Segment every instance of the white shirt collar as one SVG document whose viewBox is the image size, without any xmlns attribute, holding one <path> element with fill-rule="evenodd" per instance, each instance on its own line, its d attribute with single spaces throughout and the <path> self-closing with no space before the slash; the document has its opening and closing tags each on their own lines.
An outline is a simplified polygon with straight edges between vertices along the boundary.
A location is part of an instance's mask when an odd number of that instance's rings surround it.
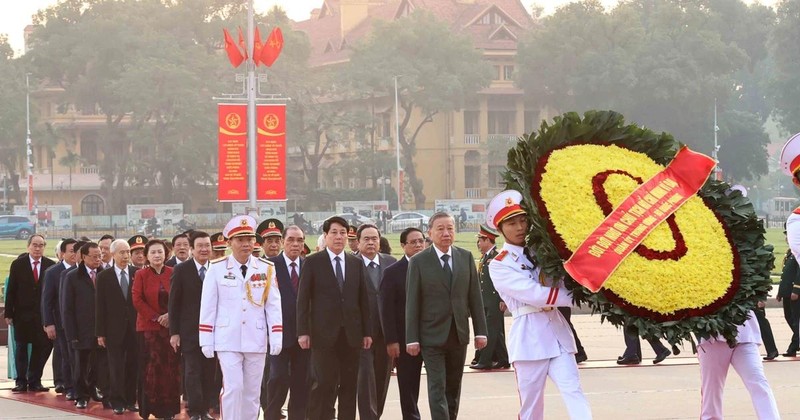
<svg viewBox="0 0 800 420">
<path fill-rule="evenodd" d="M 67 260 L 62 260 L 62 263 L 66 269 L 68 269 L 72 267 L 72 265 L 70 265 L 65 261 Z"/>
<path fill-rule="evenodd" d="M 298 258 L 297 258 L 293 261 L 283 252 L 280 253 L 283 257 L 286 263 L 287 269 L 288 267 L 291 271 L 291 263 L 294 262 L 296 265 L 297 270 L 299 270 L 300 260 L 299 256 Z"/>
<path fill-rule="evenodd" d="M 452 247 L 449 247 L 446 253 L 439 250 L 439 248 L 434 245 L 433 246 L 433 247 L 437 255 L 437 259 L 438 258 L 441 260 L 442 255 L 446 255 L 445 254 L 449 255 L 451 260 L 452 260 Z"/>
<path fill-rule="evenodd" d="M 97 269 L 92 269 L 85 265 L 85 268 L 87 272 L 87 274 L 91 275 L 92 271 L 94 271 L 96 275 L 97 273 Z"/>
<path fill-rule="evenodd" d="M 208 259 L 204 265 L 201 265 L 196 259 L 192 260 L 194 261 L 196 268 L 198 271 L 199 272 L 201 267 L 205 267 L 207 271 L 208 270 L 210 262 Z"/>
<path fill-rule="evenodd" d="M 35 260 L 29 253 L 29 260 L 32 267 L 33 265 L 33 263 L 38 261 L 39 264 L 41 264 L 42 260 L 41 256 L 39 260 Z"/>
<path fill-rule="evenodd" d="M 345 256 L 345 252 L 344 250 L 338 254 L 334 254 L 329 248 L 326 248 L 326 250 L 329 255 L 329 259 L 334 263 L 335 263 L 334 258 L 338 256 L 342 262 L 344 262 Z"/>
<path fill-rule="evenodd" d="M 373 259 L 370 259 L 365 256 L 366 255 L 360 254 L 365 264 L 365 266 L 369 266 L 371 262 L 373 262 L 378 266 L 380 266 L 380 262 L 379 258 L 380 254 L 378 253 L 377 252 Z"/>
</svg>

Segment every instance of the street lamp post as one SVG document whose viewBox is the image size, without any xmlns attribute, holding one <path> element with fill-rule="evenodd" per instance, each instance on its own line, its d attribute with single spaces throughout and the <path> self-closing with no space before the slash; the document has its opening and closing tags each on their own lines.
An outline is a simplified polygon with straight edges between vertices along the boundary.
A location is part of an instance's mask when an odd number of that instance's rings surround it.
<svg viewBox="0 0 800 420">
<path fill-rule="evenodd" d="M 32 167 L 33 169 L 32 156 L 32 145 L 30 125 L 30 99 L 29 79 L 30 73 L 26 73 L 26 120 L 27 134 L 26 143 L 27 165 L 27 174 L 28 178 L 27 183 L 27 206 L 29 215 L 33 210 L 33 174 Z"/>
<path fill-rule="evenodd" d="M 397 211 L 400 212 L 401 210 L 402 193 L 401 188 L 402 183 L 401 179 L 400 152 L 399 119 L 399 106 L 398 83 L 398 78 L 403 77 L 401 76 L 397 75 L 393 77 L 394 81 L 395 107 L 395 124 L 396 146 L 396 157 L 397 179 Z"/>
</svg>

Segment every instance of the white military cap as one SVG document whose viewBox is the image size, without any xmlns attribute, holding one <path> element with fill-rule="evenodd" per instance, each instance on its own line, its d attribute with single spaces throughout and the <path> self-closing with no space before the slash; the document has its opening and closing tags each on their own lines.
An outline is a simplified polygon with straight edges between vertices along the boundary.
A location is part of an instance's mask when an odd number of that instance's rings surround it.
<svg viewBox="0 0 800 420">
<path fill-rule="evenodd" d="M 526 214 L 520 204 L 522 200 L 522 194 L 515 190 L 507 190 L 498 194 L 492 199 L 487 207 L 486 214 L 486 224 L 493 229 L 499 229 L 498 227 L 501 222 L 511 217 L 521 214 Z"/>
<path fill-rule="evenodd" d="M 223 234 L 228 240 L 238 236 L 249 236 L 256 237 L 255 231 L 257 224 L 256 220 L 252 217 L 247 215 L 236 215 L 228 222 L 223 230 Z"/>
<path fill-rule="evenodd" d="M 782 149 L 780 157 L 780 165 L 782 170 L 785 174 L 793 177 L 800 169 L 800 133 L 799 133 L 792 136 L 785 144 Z"/>
</svg>

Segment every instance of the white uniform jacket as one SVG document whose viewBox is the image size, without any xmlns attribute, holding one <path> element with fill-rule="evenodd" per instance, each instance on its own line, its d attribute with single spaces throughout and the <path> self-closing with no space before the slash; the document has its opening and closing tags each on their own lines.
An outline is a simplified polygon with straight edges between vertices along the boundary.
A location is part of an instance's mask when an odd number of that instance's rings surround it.
<svg viewBox="0 0 800 420">
<path fill-rule="evenodd" d="M 751 310 L 748 314 L 748 319 L 742 324 L 738 326 L 736 340 L 737 343 L 754 343 L 760 346 L 762 343 L 761 334 L 757 319 L 754 312 Z M 721 341 L 725 343 L 726 339 L 715 336 L 707 339 L 701 339 L 697 345 L 702 348 L 703 343 L 714 341 Z"/>
<path fill-rule="evenodd" d="M 792 212 L 787 219 L 786 226 L 788 244 L 796 259 L 800 260 L 800 207 Z"/>
<path fill-rule="evenodd" d="M 572 295 L 564 286 L 550 287 L 542 285 L 539 280 L 540 268 L 534 268 L 523 252 L 524 248 L 506 243 L 497 257 L 489 263 L 489 270 L 492 281 L 497 291 L 515 317 L 508 337 L 508 349 L 511 362 L 543 360 L 559 356 L 563 350 L 569 353 L 576 353 L 576 346 L 572 332 L 566 320 L 555 307 L 562 306 L 572 306 Z M 541 308 L 553 308 L 554 310 L 540 311 Z M 536 311 L 519 315 L 530 310 Z"/>
<path fill-rule="evenodd" d="M 199 324 L 199 345 L 204 346 L 213 345 L 215 351 L 266 353 L 269 341 L 282 346 L 282 320 L 281 299 L 273 264 L 251 256 L 248 262 L 246 276 L 242 277 L 241 266 L 231 255 L 223 259 L 212 262 L 203 282 Z M 260 306 L 266 287 L 269 287 L 268 296 L 264 305 Z M 249 293 L 246 285 L 250 283 Z"/>
</svg>

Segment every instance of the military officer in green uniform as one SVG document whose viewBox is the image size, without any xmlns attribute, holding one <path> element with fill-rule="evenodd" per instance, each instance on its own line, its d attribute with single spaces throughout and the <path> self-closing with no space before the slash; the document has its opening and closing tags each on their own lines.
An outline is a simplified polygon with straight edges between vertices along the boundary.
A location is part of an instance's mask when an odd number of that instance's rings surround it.
<svg viewBox="0 0 800 420">
<path fill-rule="evenodd" d="M 475 363 L 471 364 L 470 368 L 479 370 L 498 369 L 506 369 L 510 367 L 508 354 L 505 342 L 504 317 L 506 307 L 496 290 L 490 277 L 488 264 L 499 254 L 495 244 L 498 233 L 484 224 L 482 224 L 477 235 L 477 245 L 482 255 L 478 267 L 481 290 L 488 331 L 488 339 L 486 348 L 476 352 Z"/>
</svg>

